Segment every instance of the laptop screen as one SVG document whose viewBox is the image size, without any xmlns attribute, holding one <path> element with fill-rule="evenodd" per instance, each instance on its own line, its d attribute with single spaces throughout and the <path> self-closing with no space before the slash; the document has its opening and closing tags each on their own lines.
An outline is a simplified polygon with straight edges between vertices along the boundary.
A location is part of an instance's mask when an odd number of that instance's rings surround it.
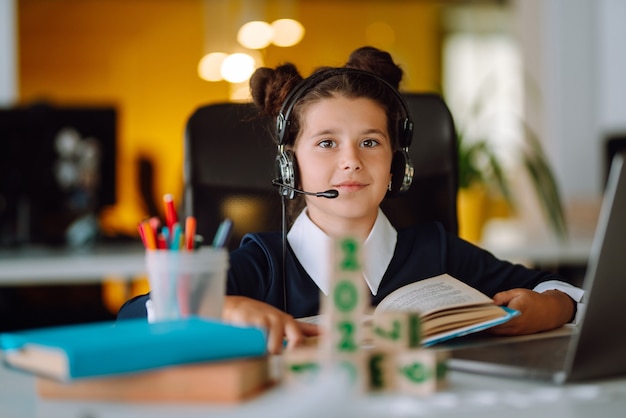
<svg viewBox="0 0 626 418">
<path fill-rule="evenodd" d="M 623 330 L 624 306 L 626 291 L 626 207 L 626 168 L 624 162 L 624 154 L 617 154 L 614 158 L 610 172 L 589 260 L 584 286 L 586 292 L 584 303 L 585 312 L 578 333 L 574 339 L 570 362 L 570 378 L 577 379 L 626 373 L 626 334 Z"/>
<path fill-rule="evenodd" d="M 559 382 L 597 378 L 626 374 L 626 335 L 623 331 L 623 308 L 626 292 L 626 184 L 625 154 L 618 154 L 614 158 L 606 188 L 591 250 L 585 279 L 583 285 L 585 291 L 580 322 L 569 338 L 564 338 L 562 333 L 573 328 L 567 328 L 529 336 L 498 338 L 496 342 L 485 339 L 477 344 L 452 348 L 450 368 L 459 370 L 513 377 L 525 377 L 547 379 Z M 551 346 L 544 338 L 559 339 Z M 562 351 L 557 352 L 558 343 L 562 346 Z"/>
</svg>

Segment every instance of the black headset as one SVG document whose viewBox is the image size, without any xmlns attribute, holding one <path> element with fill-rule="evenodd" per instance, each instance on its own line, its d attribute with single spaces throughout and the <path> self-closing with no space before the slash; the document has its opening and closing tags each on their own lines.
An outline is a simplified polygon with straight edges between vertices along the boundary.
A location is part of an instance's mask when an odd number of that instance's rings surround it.
<svg viewBox="0 0 626 418">
<path fill-rule="evenodd" d="M 400 120 L 396 131 L 400 148 L 394 153 L 391 166 L 392 180 L 387 196 L 394 196 L 405 192 L 410 188 L 413 178 L 414 168 L 408 153 L 408 149 L 411 143 L 413 134 L 413 123 L 405 100 L 398 90 L 385 80 L 374 73 L 362 70 L 350 68 L 331 68 L 317 72 L 300 82 L 287 96 L 277 117 L 276 124 L 276 137 L 278 145 L 278 153 L 276 159 L 276 171 L 277 179 L 273 182 L 284 187 L 279 187 L 279 194 L 289 199 L 294 199 L 296 194 L 300 190 L 296 187 L 298 183 L 297 175 L 298 171 L 297 162 L 293 151 L 285 149 L 285 145 L 291 141 L 290 135 L 291 115 L 296 104 L 313 88 L 327 79 L 344 74 L 352 74 L 367 77 L 377 81 L 396 96 L 403 112 L 403 116 Z M 396 180 L 402 178 L 401 182 Z"/>
</svg>

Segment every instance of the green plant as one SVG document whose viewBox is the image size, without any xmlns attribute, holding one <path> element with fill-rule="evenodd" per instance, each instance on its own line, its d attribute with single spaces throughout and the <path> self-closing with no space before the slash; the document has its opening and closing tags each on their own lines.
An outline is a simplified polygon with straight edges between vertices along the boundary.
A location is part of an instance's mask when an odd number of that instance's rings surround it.
<svg viewBox="0 0 626 418">
<path fill-rule="evenodd" d="M 542 149 L 541 142 L 536 134 L 524 120 L 512 110 L 515 106 L 502 106 L 503 97 L 509 98 L 505 85 L 494 74 L 490 74 L 478 87 L 474 97 L 460 113 L 459 125 L 458 136 L 459 184 L 460 188 L 469 188 L 474 184 L 481 184 L 491 193 L 499 193 L 513 210 L 517 208 L 516 197 L 511 188 L 509 167 L 513 166 L 522 168 L 528 176 L 531 185 L 535 191 L 538 203 L 549 227 L 558 239 L 566 241 L 568 234 L 564 210 L 558 186 L 548 160 Z M 533 86 L 532 79 L 525 79 L 533 102 L 539 102 L 539 92 Z M 506 138 L 506 149 L 495 150 L 493 144 L 497 143 L 502 144 Z"/>
<path fill-rule="evenodd" d="M 537 193 L 544 213 L 547 217 L 550 225 L 558 238 L 562 240 L 566 240 L 568 234 L 563 205 L 558 187 L 551 168 L 541 146 L 540 141 L 531 129 L 524 123 L 524 129 L 527 148 L 526 146 L 522 153 L 522 160 Z"/>
<path fill-rule="evenodd" d="M 500 192 L 507 202 L 513 205 L 513 197 L 502 167 L 497 156 L 487 141 L 483 140 L 471 142 L 464 140 L 463 135 L 458 135 L 459 178 L 459 188 L 469 188 L 474 184 L 482 184 L 488 186 L 494 186 Z"/>
<path fill-rule="evenodd" d="M 524 143 L 518 155 L 531 181 L 537 195 L 540 206 L 551 228 L 558 238 L 562 240 L 567 239 L 567 226 L 565 220 L 565 216 L 557 184 L 550 166 L 537 137 L 524 123 Z M 474 184 L 483 184 L 487 189 L 498 191 L 512 208 L 516 208 L 516 202 L 500 158 L 491 146 L 488 140 L 483 139 L 471 141 L 459 133 L 458 140 L 459 174 L 459 188 L 469 188 Z"/>
</svg>

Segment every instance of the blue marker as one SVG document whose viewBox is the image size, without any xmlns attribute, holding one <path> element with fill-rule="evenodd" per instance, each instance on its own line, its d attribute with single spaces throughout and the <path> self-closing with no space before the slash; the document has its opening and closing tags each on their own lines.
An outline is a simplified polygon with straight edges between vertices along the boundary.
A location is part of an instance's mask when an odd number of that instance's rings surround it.
<svg viewBox="0 0 626 418">
<path fill-rule="evenodd" d="M 169 249 L 171 245 L 170 236 L 170 231 L 168 227 L 167 226 L 163 226 L 161 229 L 161 234 L 163 237 L 165 244 L 165 248 L 168 249 Z"/>
<path fill-rule="evenodd" d="M 233 223 L 228 217 L 220 223 L 213 241 L 213 247 L 220 248 L 226 246 L 230 237 L 232 231 Z"/>
<path fill-rule="evenodd" d="M 180 249 L 180 245 L 182 232 L 182 229 L 179 223 L 174 223 L 172 229 L 173 229 L 171 241 L 170 246 L 170 250 L 176 251 Z"/>
</svg>

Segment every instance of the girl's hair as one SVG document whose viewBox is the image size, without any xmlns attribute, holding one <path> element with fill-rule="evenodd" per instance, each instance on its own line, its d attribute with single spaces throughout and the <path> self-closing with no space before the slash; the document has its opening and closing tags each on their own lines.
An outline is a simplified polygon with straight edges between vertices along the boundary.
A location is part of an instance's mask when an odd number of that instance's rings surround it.
<svg viewBox="0 0 626 418">
<path fill-rule="evenodd" d="M 290 121 L 287 147 L 292 146 L 299 133 L 304 109 L 310 104 L 326 98 L 341 96 L 352 98 L 368 98 L 379 104 L 386 112 L 389 135 L 392 140 L 393 150 L 400 147 L 397 129 L 400 119 L 406 117 L 402 105 L 394 92 L 386 85 L 376 78 L 357 72 L 348 71 L 322 80 L 307 90 L 297 101 L 290 116 Z M 275 119 L 279 114 L 283 105 L 290 92 L 303 82 L 303 78 L 293 64 L 287 63 L 273 69 L 265 67 L 257 69 L 250 79 L 250 89 L 253 100 L 262 115 Z M 394 62 L 390 54 L 370 46 L 366 46 L 353 51 L 343 68 L 351 68 L 369 72 L 388 82 L 393 88 L 398 89 L 403 73 L 402 69 Z M 301 196 L 289 202 L 289 219 L 299 213 L 305 205 Z M 329 67 L 321 67 L 312 74 L 329 69 Z"/>
<path fill-rule="evenodd" d="M 386 112 L 390 137 L 395 139 L 393 145 L 395 149 L 399 147 L 396 130 L 398 125 L 397 121 L 404 116 L 401 105 L 395 94 L 385 85 L 375 78 L 355 72 L 346 72 L 323 80 L 319 83 L 314 85 L 303 94 L 295 105 L 290 119 L 289 134 L 290 142 L 284 145 L 292 145 L 300 129 L 303 110 L 310 104 L 319 100 L 336 96 L 342 96 L 350 98 L 368 98 L 378 103 Z M 293 64 L 289 63 L 279 66 L 274 69 L 264 67 L 257 69 L 251 78 L 250 83 L 251 94 L 254 102 L 263 115 L 276 118 L 290 92 L 302 82 L 303 78 Z M 397 89 L 402 78 L 403 73 L 400 67 L 394 63 L 390 54 L 372 47 L 366 46 L 353 51 L 343 68 L 352 68 L 369 72 L 383 79 Z M 316 70 L 313 74 L 330 68 L 323 67 Z"/>
</svg>

